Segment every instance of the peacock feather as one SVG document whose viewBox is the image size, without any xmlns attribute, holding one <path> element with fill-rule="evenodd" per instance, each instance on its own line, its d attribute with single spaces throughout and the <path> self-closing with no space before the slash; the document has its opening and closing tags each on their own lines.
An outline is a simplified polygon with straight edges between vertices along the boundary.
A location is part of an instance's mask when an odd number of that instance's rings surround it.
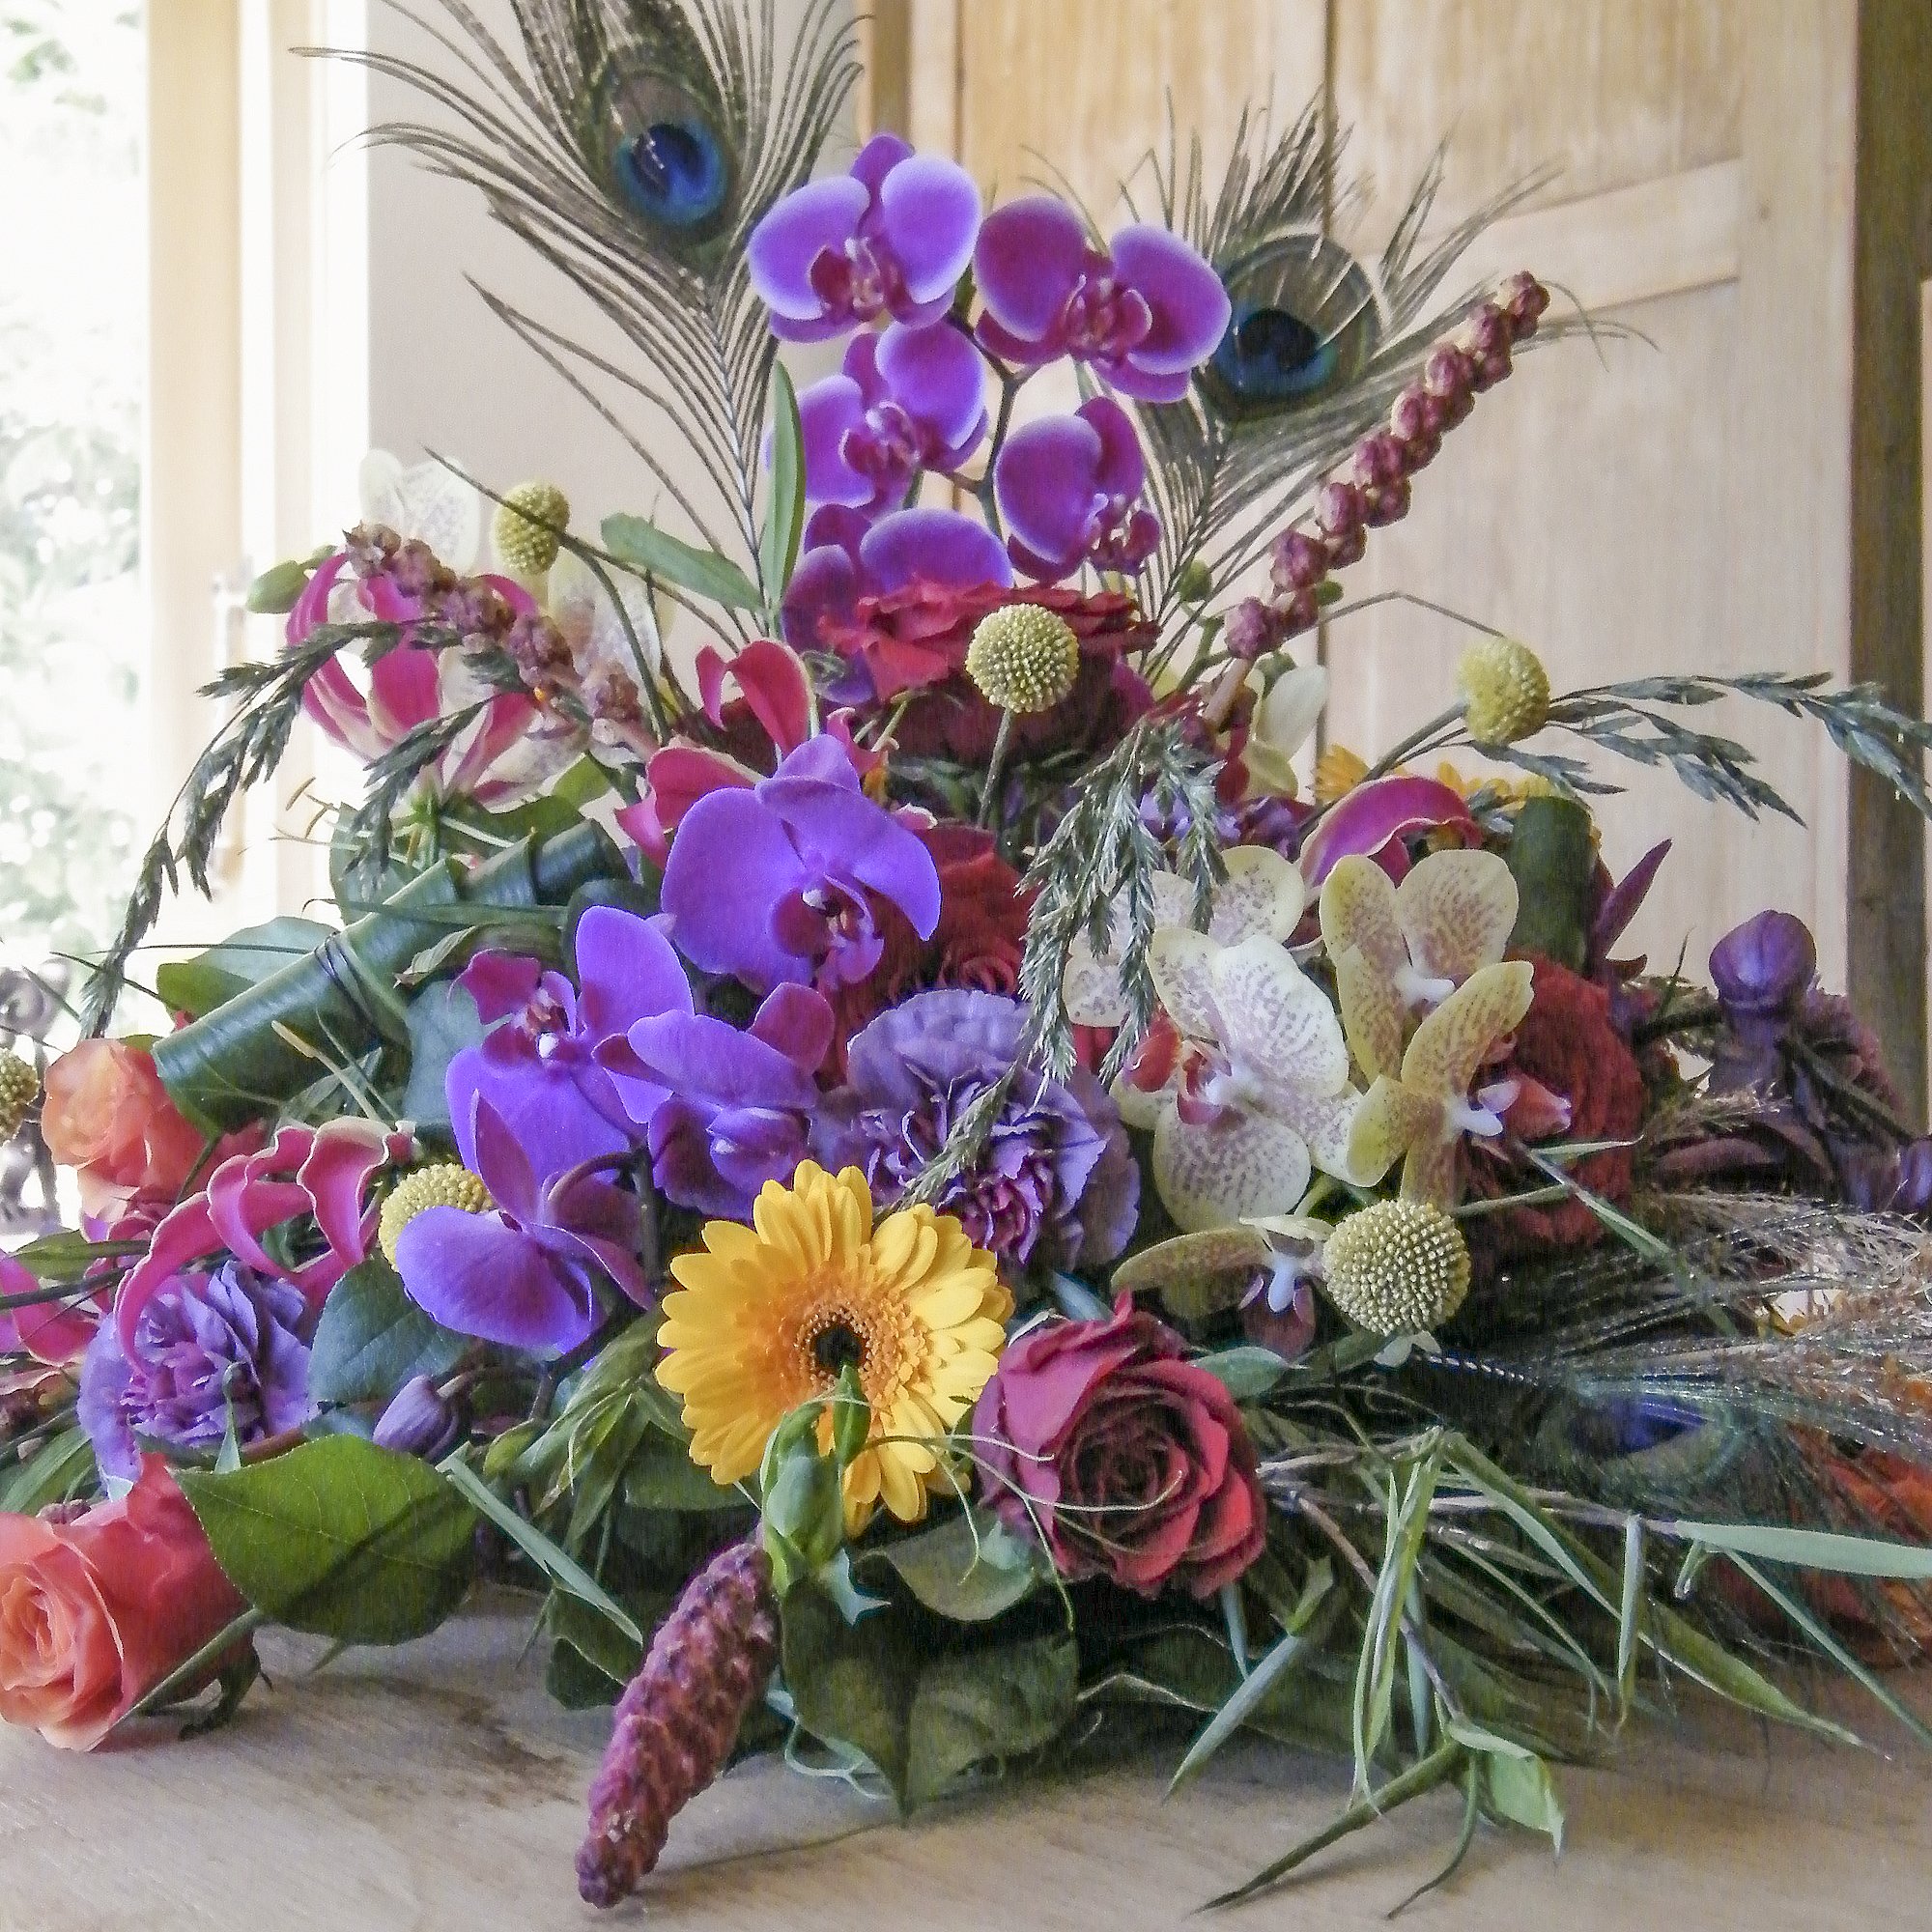
<svg viewBox="0 0 1932 1932">
<path fill-rule="evenodd" d="M 496 218 L 583 294 L 636 352 L 620 366 L 482 287 L 484 301 L 610 422 L 711 549 L 756 554 L 759 447 L 776 344 L 746 272 L 744 240 L 771 206 L 810 175 L 857 74 L 853 32 L 838 0 L 807 0 L 790 34 L 781 33 L 773 0 L 507 0 L 519 47 L 500 43 L 464 0 L 440 0 L 446 24 L 396 8 L 454 59 L 443 71 L 384 51 L 346 56 L 413 90 L 437 114 L 380 125 L 370 138 L 409 150 L 436 172 L 481 188 Z M 667 431 L 702 468 L 696 487 L 660 458 Z"/>
<path fill-rule="evenodd" d="M 1424 243 L 1443 174 L 1440 152 L 1424 173 L 1378 260 L 1356 254 L 1331 235 L 1362 197 L 1340 179 L 1341 143 L 1331 136 L 1318 102 L 1277 136 L 1264 119 L 1245 111 L 1236 124 L 1231 158 L 1211 190 L 1197 137 L 1182 162 L 1177 143 L 1152 165 L 1159 217 L 1194 244 L 1214 267 L 1230 296 L 1230 329 L 1185 401 L 1141 410 L 1164 542 L 1150 569 L 1153 609 L 1162 622 L 1173 614 L 1181 575 L 1198 563 L 1223 588 L 1253 563 L 1293 508 L 1360 438 L 1377 427 L 1403 387 L 1417 377 L 1446 320 L 1469 299 L 1443 300 L 1440 291 L 1455 263 L 1483 229 L 1542 184 L 1542 176 L 1519 183 Z"/>
</svg>

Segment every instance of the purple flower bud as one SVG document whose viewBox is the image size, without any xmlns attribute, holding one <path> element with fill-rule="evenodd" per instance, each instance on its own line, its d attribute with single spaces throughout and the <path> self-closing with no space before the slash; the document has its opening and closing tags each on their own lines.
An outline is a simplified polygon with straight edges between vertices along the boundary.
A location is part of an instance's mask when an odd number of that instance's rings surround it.
<svg viewBox="0 0 1932 1932">
<path fill-rule="evenodd" d="M 1328 575 L 1329 563 L 1325 546 L 1301 530 L 1288 529 L 1275 539 L 1270 552 L 1272 580 L 1277 589 L 1290 592 L 1313 588 Z"/>
<path fill-rule="evenodd" d="M 1357 445 L 1353 457 L 1353 469 L 1357 482 L 1368 487 L 1386 486 L 1404 479 L 1407 472 L 1406 451 L 1401 440 L 1390 432 L 1378 432 L 1367 437 Z"/>
<path fill-rule="evenodd" d="M 1370 527 L 1385 527 L 1406 515 L 1410 505 L 1411 486 L 1406 477 L 1401 477 L 1371 492 L 1365 504 L 1365 521 Z"/>
<path fill-rule="evenodd" d="M 466 1423 L 459 1404 L 444 1396 L 430 1378 L 419 1375 L 403 1383 L 376 1425 L 372 1438 L 378 1447 L 434 1462 L 448 1453 L 464 1434 Z"/>
<path fill-rule="evenodd" d="M 1548 292 L 1529 271 L 1524 270 L 1508 277 L 1498 289 L 1497 298 L 1504 307 L 1509 322 L 1512 340 L 1519 343 L 1535 333 L 1541 315 L 1547 310 L 1550 299 Z"/>
<path fill-rule="evenodd" d="M 1479 393 L 1493 387 L 1511 373 L 1513 365 L 1510 352 L 1506 346 L 1478 359 L 1472 384 L 1473 389 Z"/>
<path fill-rule="evenodd" d="M 1344 568 L 1361 558 L 1366 549 L 1366 529 L 1364 525 L 1358 524 L 1345 533 L 1329 536 L 1324 546 L 1331 570 Z"/>
<path fill-rule="evenodd" d="M 1769 909 L 1738 926 L 1717 943 L 1710 957 L 1710 974 L 1727 1022 L 1742 1035 L 1759 1039 L 1776 1037 L 1792 1019 L 1816 972 L 1815 942 L 1803 921 L 1787 913 Z"/>
<path fill-rule="evenodd" d="M 1331 536 L 1344 536 L 1361 527 L 1364 520 L 1360 492 L 1350 483 L 1337 479 L 1324 483 L 1317 494 L 1314 517 L 1323 532 Z"/>
<path fill-rule="evenodd" d="M 1244 662 L 1252 662 L 1277 648 L 1283 637 L 1281 623 L 1274 610 L 1257 598 L 1250 597 L 1237 604 L 1228 614 L 1223 633 L 1223 641 L 1230 655 Z"/>
<path fill-rule="evenodd" d="M 1297 592 L 1280 611 L 1280 634 L 1283 641 L 1314 629 L 1319 621 L 1321 609 L 1320 601 L 1312 589 Z"/>
<path fill-rule="evenodd" d="M 1508 320 L 1503 310 L 1493 301 L 1479 306 L 1469 315 L 1457 335 L 1457 344 L 1476 362 L 1509 346 L 1510 338 Z"/>
<path fill-rule="evenodd" d="M 1425 365 L 1424 383 L 1429 394 L 1446 402 L 1466 396 L 1473 377 L 1473 366 L 1470 357 L 1455 344 L 1444 342 L 1432 351 Z M 1444 427 L 1458 418 L 1445 412 Z"/>
</svg>

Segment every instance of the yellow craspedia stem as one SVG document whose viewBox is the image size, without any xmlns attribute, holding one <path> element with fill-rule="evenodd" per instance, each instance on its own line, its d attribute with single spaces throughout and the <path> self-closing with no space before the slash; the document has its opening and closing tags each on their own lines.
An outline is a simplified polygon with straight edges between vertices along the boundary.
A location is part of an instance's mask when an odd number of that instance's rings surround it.
<svg viewBox="0 0 1932 1932">
<path fill-rule="evenodd" d="M 1484 638 L 1466 647 L 1458 665 L 1457 682 L 1464 702 L 1464 718 L 1473 738 L 1480 744 L 1511 744 L 1533 735 L 1547 723 L 1551 694 L 1548 675 L 1538 656 L 1525 644 L 1510 638 Z"/>
<path fill-rule="evenodd" d="M 1467 1294 L 1472 1267 L 1468 1248 L 1453 1217 L 1433 1204 L 1408 1198 L 1373 1204 L 1340 1221 L 1323 1252 L 1323 1286 L 1331 1302 L 1356 1325 L 1376 1335 L 1392 1336 L 1431 1331 L 1455 1314 Z"/>
<path fill-rule="evenodd" d="M 1078 639 L 1065 618 L 1037 605 L 1013 604 L 989 612 L 976 627 L 968 650 L 965 670 L 991 704 L 1019 716 L 1041 712 L 1064 700 L 1072 690 L 1081 664 Z"/>
<path fill-rule="evenodd" d="M 0 1142 L 10 1141 L 18 1130 L 41 1091 L 41 1083 L 37 1071 L 27 1061 L 12 1051 L 0 1050 Z"/>
<path fill-rule="evenodd" d="M 676 1257 L 669 1269 L 680 1287 L 663 1299 L 661 1385 L 682 1398 L 693 1458 L 724 1486 L 754 1474 L 775 1428 L 800 1405 L 831 1396 L 849 1366 L 872 1413 L 867 1444 L 845 1464 L 844 1506 L 848 1530 L 857 1533 L 880 1502 L 901 1522 L 923 1518 L 930 1491 L 951 1490 L 946 1435 L 978 1397 L 996 1368 L 1012 1304 L 991 1256 L 974 1246 L 957 1219 L 922 1205 L 894 1211 L 876 1223 L 865 1175 L 854 1167 L 834 1176 L 809 1160 L 799 1165 L 790 1187 L 767 1181 L 753 1207 L 753 1226 L 719 1219 L 704 1226 L 703 1249 Z M 821 1447 L 831 1449 L 830 1407 L 820 1423 Z"/>
<path fill-rule="evenodd" d="M 404 1229 L 418 1215 L 432 1207 L 451 1207 L 472 1213 L 487 1212 L 494 1204 L 481 1179 L 460 1165 L 440 1162 L 406 1174 L 384 1201 L 378 1226 L 378 1243 L 392 1266 L 396 1264 L 396 1243 Z"/>
<path fill-rule="evenodd" d="M 559 547 L 556 531 L 566 528 L 570 514 L 569 500 L 560 489 L 547 481 L 531 480 L 509 491 L 496 512 L 493 524 L 493 538 L 497 554 L 511 575 L 526 579 L 543 576 L 555 561 Z"/>
</svg>

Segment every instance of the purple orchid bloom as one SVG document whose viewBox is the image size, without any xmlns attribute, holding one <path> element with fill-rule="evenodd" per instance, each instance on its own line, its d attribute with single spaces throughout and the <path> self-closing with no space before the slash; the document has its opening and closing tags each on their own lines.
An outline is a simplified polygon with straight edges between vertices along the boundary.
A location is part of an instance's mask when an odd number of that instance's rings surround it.
<svg viewBox="0 0 1932 1932">
<path fill-rule="evenodd" d="M 450 1207 L 429 1207 L 406 1224 L 396 1241 L 396 1267 L 411 1297 L 445 1328 L 513 1348 L 568 1350 L 590 1336 L 599 1315 L 597 1280 L 606 1276 L 634 1302 L 647 1305 L 651 1293 L 636 1259 L 641 1222 L 637 1199 L 597 1172 L 614 1161 L 609 1154 L 539 1175 L 503 1115 L 480 1093 L 456 1125 L 467 1162 L 488 1189 L 494 1207 L 480 1214 Z"/>
<path fill-rule="evenodd" d="M 769 1179 L 788 1183 L 808 1152 L 810 1125 L 820 1096 L 813 1077 L 831 1045 L 834 1018 L 830 1004 L 810 987 L 782 983 L 767 997 L 744 1032 L 713 1016 L 668 1013 L 639 1021 L 622 1041 L 609 1042 L 599 1053 L 626 1094 L 662 1094 L 648 1115 L 649 1144 L 656 1184 L 668 1200 L 704 1213 L 748 1220 L 758 1189 Z"/>
<path fill-rule="evenodd" d="M 860 334 L 846 350 L 841 373 L 810 385 L 798 396 L 809 503 L 848 505 L 870 516 L 902 504 L 917 473 L 924 469 L 944 473 L 957 469 L 982 439 L 987 426 L 982 359 L 967 336 L 944 324 L 916 328 L 894 325 L 881 335 Z"/>
<path fill-rule="evenodd" d="M 722 788 L 699 799 L 684 815 L 673 838 L 663 880 L 662 903 L 677 947 L 706 972 L 729 974 L 761 994 L 786 982 L 842 985 L 856 982 L 873 971 L 884 950 L 867 895 L 874 893 L 897 907 L 921 938 L 930 937 L 940 915 L 938 872 L 923 841 L 865 795 L 850 756 L 838 740 L 821 734 L 788 753 L 773 776 L 748 788 Z"/>
<path fill-rule="evenodd" d="M 1710 972 L 1726 1027 L 1719 1042 L 1710 1078 L 1711 1091 L 1719 1093 L 1771 1086 L 1780 1071 L 1780 1049 L 1814 981 L 1817 963 L 1815 944 L 1804 922 L 1788 913 L 1767 909 L 1720 938 L 1710 956 Z"/>
<path fill-rule="evenodd" d="M 785 641 L 800 651 L 824 648 L 823 627 L 850 620 L 861 597 L 886 595 L 918 582 L 965 588 L 990 583 L 1009 588 L 1013 573 L 1005 548 L 979 520 L 951 510 L 920 507 L 894 512 L 873 523 L 849 507 L 830 506 L 817 511 L 807 526 L 801 556 L 782 600 L 781 622 Z M 861 694 L 862 698 L 887 698 L 895 694 L 882 686 Z M 838 701 L 854 701 L 850 695 L 832 693 Z"/>
<path fill-rule="evenodd" d="M 1139 501 L 1146 482 L 1145 462 L 1137 433 L 1126 412 L 1109 398 L 1096 397 L 1082 405 L 1073 415 L 1037 420 L 1011 435 L 995 465 L 995 490 L 1009 531 L 1008 550 L 1014 563 L 1037 581 L 1057 582 L 1089 563 L 1101 570 L 1133 573 L 1157 547 L 1161 532 L 1158 519 Z"/>
<path fill-rule="evenodd" d="M 649 1014 L 692 1011 L 690 981 L 669 945 L 649 922 L 613 907 L 593 907 L 580 921 L 574 941 L 580 986 L 530 957 L 496 952 L 480 952 L 460 978 L 491 1032 L 452 1059 L 444 1081 L 452 1125 L 466 1165 L 474 1166 L 474 1151 L 467 1137 L 476 1098 L 483 1096 L 522 1143 L 538 1148 L 554 1172 L 603 1156 L 628 1154 L 639 1140 L 636 1101 L 629 1107 L 595 1058 L 595 1048 Z"/>
<path fill-rule="evenodd" d="M 916 155 L 900 138 L 880 133 L 863 147 L 848 175 L 809 183 L 779 201 L 753 229 L 746 248 L 752 285 L 770 309 L 773 332 L 787 341 L 820 341 L 884 316 L 914 326 L 942 319 L 972 255 L 980 213 L 980 194 L 963 168 L 940 156 Z"/>
<path fill-rule="evenodd" d="M 985 309 L 976 331 L 985 349 L 1009 362 L 1031 368 L 1065 355 L 1088 363 L 1107 385 L 1142 401 L 1174 402 L 1185 395 L 1191 371 L 1214 352 L 1226 330 L 1232 310 L 1228 297 L 1213 270 L 1193 248 L 1163 227 L 1138 223 L 1119 231 L 1105 250 L 1094 245 L 1074 213 L 1055 198 L 1035 195 L 1001 207 L 981 226 L 974 259 L 977 286 Z"/>
</svg>

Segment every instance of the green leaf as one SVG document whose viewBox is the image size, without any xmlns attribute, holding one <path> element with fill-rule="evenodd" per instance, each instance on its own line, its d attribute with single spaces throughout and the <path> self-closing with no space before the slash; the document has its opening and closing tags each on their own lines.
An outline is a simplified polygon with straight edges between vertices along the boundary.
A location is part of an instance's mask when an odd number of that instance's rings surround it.
<svg viewBox="0 0 1932 1932">
<path fill-rule="evenodd" d="M 1269 1392 L 1288 1373 L 1289 1365 L 1278 1355 L 1264 1347 L 1242 1345 L 1199 1357 L 1196 1364 L 1221 1381 L 1237 1402 L 1253 1401 Z"/>
<path fill-rule="evenodd" d="M 544 1622 L 558 1648 L 571 1650 L 599 1681 L 598 1686 L 582 1681 L 584 1673 L 565 1671 L 584 1703 L 611 1703 L 640 1665 L 645 1647 L 615 1628 L 609 1618 L 567 1591 L 554 1588 L 545 1604 Z M 661 1608 L 668 1610 L 671 1602 L 668 1594 Z"/>
<path fill-rule="evenodd" d="M 996 1650 L 945 1657 L 921 1672 L 909 1724 L 907 1800 L 916 1805 L 940 1796 L 958 1776 L 979 1765 L 1021 1757 L 1042 1748 L 1058 1735 L 1074 1712 L 1077 1681 L 1077 1650 L 1071 1635 L 1055 1633 Z"/>
<path fill-rule="evenodd" d="M 309 564 L 299 559 L 285 559 L 265 570 L 252 581 L 245 595 L 245 608 L 250 613 L 282 615 L 292 611 L 306 589 L 311 573 Z"/>
<path fill-rule="evenodd" d="M 95 1482 L 96 1468 L 92 1442 L 82 1429 L 75 1427 L 55 1433 L 24 1461 L 0 1476 L 0 1512 L 30 1516 L 48 1504 L 64 1500 Z"/>
<path fill-rule="evenodd" d="M 1582 968 L 1587 952 L 1596 860 L 1588 810 L 1572 799 L 1537 797 L 1525 800 L 1518 811 L 1506 859 L 1519 890 L 1519 916 L 1510 939 L 1511 950 L 1540 953 L 1577 971 Z"/>
<path fill-rule="evenodd" d="M 600 527 L 604 546 L 616 561 L 637 573 L 659 580 L 727 608 L 755 611 L 762 605 L 757 588 L 735 563 L 714 552 L 696 548 L 663 531 L 642 518 L 625 514 L 606 516 Z"/>
<path fill-rule="evenodd" d="M 497 1493 L 462 1460 L 460 1452 L 438 1465 L 440 1473 L 461 1496 L 502 1530 L 553 1582 L 603 1615 L 641 1649 L 645 1637 L 635 1621 L 580 1564 Z"/>
<path fill-rule="evenodd" d="M 164 1005 L 174 1011 L 201 1016 L 314 950 L 330 936 L 333 928 L 309 919 L 286 916 L 242 929 L 218 945 L 186 960 L 164 963 L 156 972 L 156 986 Z"/>
<path fill-rule="evenodd" d="M 1713 1548 L 1817 1571 L 1920 1582 L 1932 1581 L 1932 1548 L 1859 1536 L 1756 1524 L 1726 1524 L 1683 1520 L 1653 1523 L 1658 1532 Z"/>
<path fill-rule="evenodd" d="M 91 1241 L 75 1231 L 59 1230 L 37 1238 L 11 1252 L 11 1259 L 27 1268 L 39 1281 L 67 1282 L 78 1280 L 92 1264 L 102 1259 L 119 1259 L 142 1253 L 147 1243 L 136 1241 Z"/>
<path fill-rule="evenodd" d="M 890 1568 L 924 1607 L 953 1622 L 981 1622 L 999 1616 L 1051 1578 L 1051 1570 L 1037 1545 L 1013 1533 L 996 1516 L 969 1506 L 916 1536 L 868 1551 L 863 1560 L 868 1568 Z"/>
<path fill-rule="evenodd" d="M 401 1102 L 401 1115 L 420 1127 L 447 1129 L 451 1121 L 444 1088 L 448 1066 L 457 1054 L 482 1039 L 485 1030 L 471 993 L 454 980 L 441 980 L 424 987 L 410 1003 L 406 1016 L 411 1044 L 410 1077 Z"/>
<path fill-rule="evenodd" d="M 469 1345 L 467 1338 L 441 1328 L 407 1294 L 398 1276 L 379 1252 L 348 1272 L 327 1296 L 313 1340 L 309 1371 L 309 1393 L 323 1403 L 360 1403 L 386 1399 L 414 1375 L 439 1377 L 449 1372 Z"/>
<path fill-rule="evenodd" d="M 1489 1808 L 1495 1815 L 1525 1828 L 1548 1834 L 1556 1852 L 1561 1852 L 1566 1816 L 1547 1764 L 1539 1757 L 1527 1752 L 1491 1751 L 1484 1756 L 1484 1786 Z"/>
<path fill-rule="evenodd" d="M 740 1487 L 719 1485 L 676 1444 L 656 1436 L 641 1443 L 630 1458 L 623 1478 L 624 1501 L 634 1508 L 688 1512 L 708 1512 L 745 1508 L 748 1500 Z"/>
<path fill-rule="evenodd" d="M 794 387 L 782 363 L 774 362 L 771 381 L 772 440 L 770 484 L 764 526 L 760 536 L 760 566 L 768 609 L 776 611 L 794 568 L 802 534 L 805 503 L 805 485 L 802 430 Z"/>
<path fill-rule="evenodd" d="M 348 1642 L 371 1644 L 398 1643 L 435 1629 L 462 1600 L 470 1578 L 474 1514 L 425 1463 L 343 1434 L 309 1442 L 282 1455 L 225 1475 L 182 1468 L 176 1474 L 226 1576 L 249 1602 L 278 1623 Z"/>
<path fill-rule="evenodd" d="M 808 1579 L 787 1592 L 781 1602 L 782 1675 L 800 1723 L 815 1737 L 854 1747 L 881 1774 L 901 1807 L 906 1803 L 910 1715 L 917 1680 L 917 1664 L 897 1620 L 889 1614 L 869 1616 L 850 1624 L 831 1596 Z"/>
</svg>

